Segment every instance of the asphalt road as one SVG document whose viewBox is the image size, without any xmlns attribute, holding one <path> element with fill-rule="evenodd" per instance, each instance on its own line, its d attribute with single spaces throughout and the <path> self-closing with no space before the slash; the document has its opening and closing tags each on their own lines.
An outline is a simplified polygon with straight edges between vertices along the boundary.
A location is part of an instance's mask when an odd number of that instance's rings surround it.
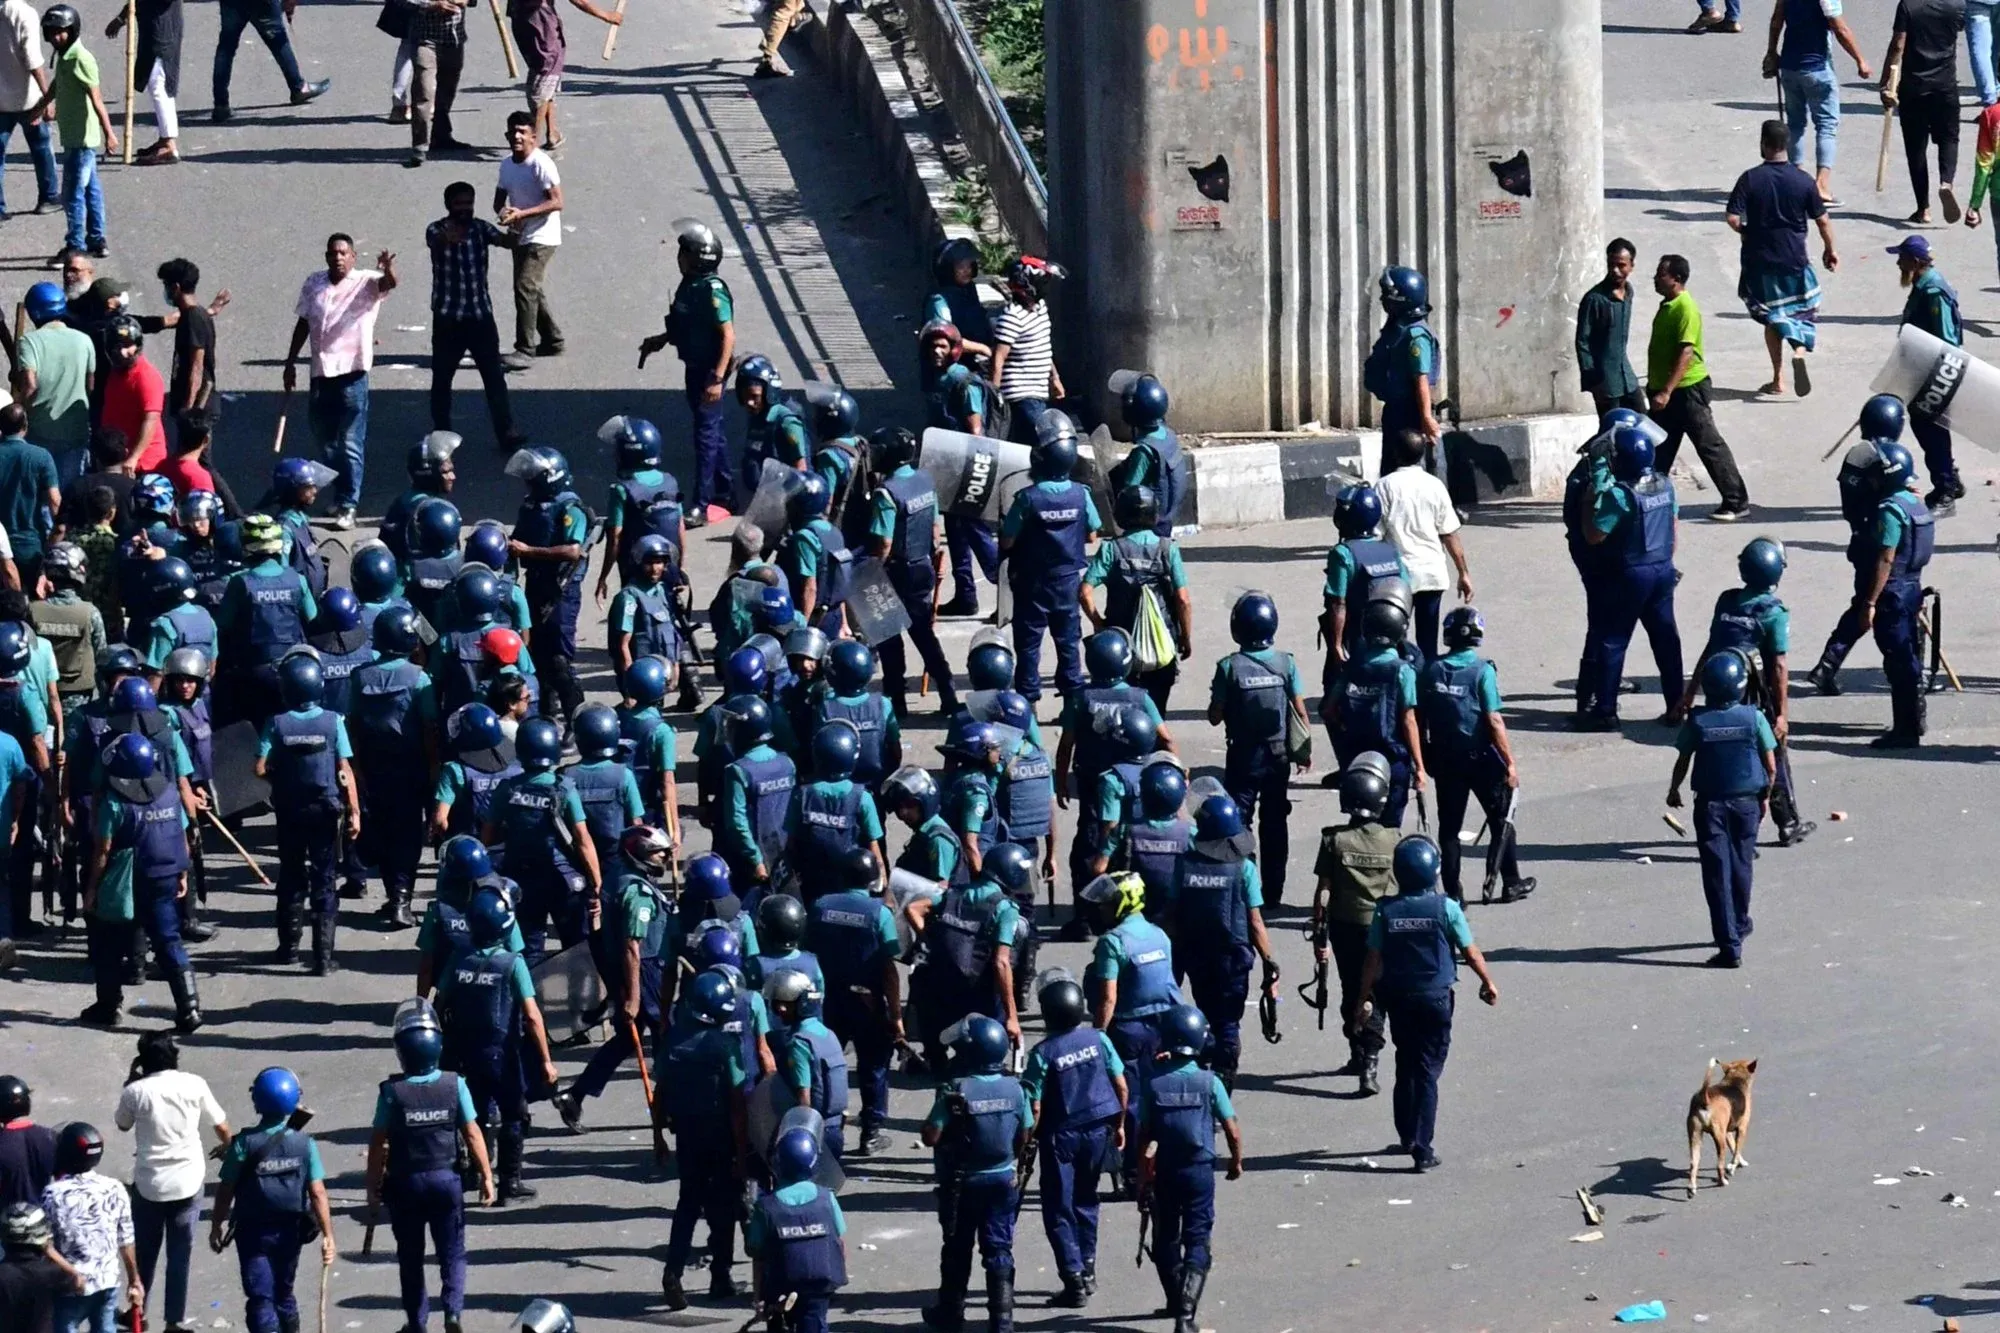
<svg viewBox="0 0 2000 1333">
<path fill-rule="evenodd" d="M 1472 913 L 1503 997 L 1491 1012 L 1465 998 L 1436 1142 L 1446 1168 L 1420 1178 L 1397 1169 L 1387 1097 L 1364 1103 L 1328 1074 L 1345 1052 L 1292 996 L 1310 969 L 1298 913 L 1277 916 L 1287 1035 L 1277 1047 L 1249 1039 L 1238 1098 L 1251 1171 L 1219 1189 L 1217 1263 L 1201 1322 L 1216 1329 L 1569 1329 L 1604 1325 L 1621 1305 L 1662 1298 L 1675 1326 L 1909 1329 L 2000 1312 L 1989 1234 L 2000 1178 L 1987 1156 L 1997 1079 L 1985 1046 L 1999 1012 L 1989 960 L 1991 771 L 1999 618 L 1989 600 L 1994 460 L 1971 448 L 1961 458 L 1973 494 L 1942 527 L 1932 581 L 1945 591 L 1950 651 L 1969 693 L 1933 699 L 1930 745 L 1892 758 L 1865 747 L 1889 711 L 1872 649 L 1855 652 L 1844 698 L 1797 700 L 1793 762 L 1814 838 L 1759 860 L 1755 936 L 1741 973 L 1712 974 L 1694 853 L 1659 821 L 1671 754 L 1651 697 L 1629 701 L 1624 736 L 1576 736 L 1564 726 L 1583 614 L 1551 506 L 1508 506 L 1477 515 L 1466 538 L 1520 757 L 1522 855 L 1542 889 L 1526 904 Z M 726 224 L 744 337 L 797 376 L 841 376 L 875 420 L 909 409 L 907 339 L 921 278 L 835 102 L 810 73 L 782 87 L 746 83 L 753 34 L 737 14 L 693 4 L 635 11 L 614 65 L 599 65 L 588 23 L 571 16 L 578 70 L 564 104 L 571 233 L 553 279 L 571 353 L 520 380 L 522 419 L 601 482 L 605 460 L 583 457 L 596 422 L 617 409 L 654 412 L 678 447 L 686 419 L 665 378 L 626 360 L 668 299 L 667 219 L 696 212 Z M 1692 640 L 1751 535 L 1784 539 L 1798 667 L 1808 666 L 1847 592 L 1832 466 L 1817 460 L 1858 408 L 1901 306 L 1889 245 L 1908 206 L 1900 177 L 1878 199 L 1865 179 L 1879 122 L 1852 85 L 1836 221 L 1844 263 L 1828 280 L 1817 393 L 1805 401 L 1751 401 L 1766 369 L 1758 334 L 1733 299 L 1734 245 L 1720 212 L 1769 100 L 1757 36 L 1684 38 L 1685 7 L 1607 0 L 1608 228 L 1638 242 L 1642 275 L 1665 250 L 1691 257 L 1720 390 L 1718 416 L 1748 477 L 1757 516 L 1732 528 L 1699 522 L 1711 499 L 1684 486 L 1682 626 Z M 186 252 L 237 296 L 222 325 L 234 475 L 261 469 L 293 295 L 329 229 L 402 251 L 409 283 L 383 321 L 371 507 L 392 493 L 403 443 L 422 430 L 422 230 L 447 179 L 490 180 L 492 163 L 401 171 L 402 131 L 379 123 L 389 52 L 358 5 L 300 10 L 308 74 L 337 77 L 326 103 L 291 112 L 262 53 L 246 51 L 238 123 L 218 131 L 191 119 L 186 167 L 110 175 L 114 271 L 135 275 Z M 355 1222 L 373 1083 L 393 1069 L 385 1025 L 413 970 L 409 941 L 349 920 L 340 977 L 320 982 L 268 964 L 270 901 L 236 872 L 218 902 L 225 933 L 197 954 L 210 1021 L 186 1056 L 242 1118 L 253 1071 L 281 1059 L 303 1077 L 342 1216 L 328 1328 L 390 1330 L 401 1324 L 386 1247 L 362 1263 Z M 541 1128 L 527 1156 L 539 1202 L 474 1214 L 468 1328 L 496 1331 L 533 1294 L 561 1294 L 590 1329 L 739 1326 L 745 1312 L 703 1306 L 669 1317 L 653 1302 L 672 1189 L 652 1175 L 636 1078 L 591 1105 L 583 1138 Z M 914 1130 L 928 1094 L 898 1085 L 891 1156 L 861 1168 L 846 1196 L 853 1279 L 837 1328 L 910 1328 L 935 1274 L 936 1228 Z M 1196 766 L 1220 763 L 1219 736 L 1200 719 L 1231 596 L 1245 586 L 1271 589 L 1285 614 L 1281 644 L 1308 658 L 1326 524 L 1206 532 L 1186 542 L 1199 644 L 1169 721 Z M 6 991 L 6 1061 L 37 1086 L 39 1118 L 108 1121 L 133 1040 L 69 1025 L 88 998 L 79 944 L 62 940 Z M 1157 1329 L 1152 1273 L 1128 1267 L 1137 1225 L 1130 1207 L 1106 1210 L 1097 1302 L 1078 1315 L 1040 1309 L 1057 1280 L 1031 1204 L 1018 1246 L 1024 1328 Z M 1685 1201 L 1682 1116 L 1710 1056 L 1761 1060 L 1749 1166 L 1729 1189 Z M 1993 356 L 1987 237 L 1930 232 L 1964 300 L 1975 352 Z M 494 143 L 506 109 L 491 32 L 476 29 L 464 138 Z M 1292 902 L 1304 901 L 1313 840 L 1335 812 L 1314 774 L 1294 789 Z M 475 427 L 460 467 L 468 512 L 509 514 L 514 500 Z M 232 1264 L 201 1252 L 194 1287 L 203 1323 L 243 1318 Z M 0 268 L 53 251 L 51 219 L 20 218 L 0 230 Z M 190 85 L 199 86 L 214 11 L 190 10 Z M 722 567 L 720 536 L 695 541 L 690 568 L 705 590 Z M 1579 1185 L 1604 1206 L 1603 1240 L 1580 1243 Z M 1887 18 L 1849 15 L 1876 59 Z M 166 1020 L 164 987 L 140 995 L 139 1020 Z M 1080 967 L 1083 946 L 1049 944 L 1044 960 Z M 1653 683 L 1643 643 L 1627 673 Z"/>
</svg>

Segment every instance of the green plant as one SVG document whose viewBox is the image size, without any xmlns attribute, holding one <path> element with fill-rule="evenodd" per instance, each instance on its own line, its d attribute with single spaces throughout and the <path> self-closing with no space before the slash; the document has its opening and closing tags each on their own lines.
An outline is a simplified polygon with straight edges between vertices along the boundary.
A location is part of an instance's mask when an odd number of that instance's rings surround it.
<svg viewBox="0 0 2000 1333">
<path fill-rule="evenodd" d="M 1039 95 L 1044 80 L 1045 50 L 1043 23 L 1043 0 L 993 0 L 986 14 L 982 42 L 989 57 L 1006 82 L 1023 91 L 1032 91 Z"/>
</svg>

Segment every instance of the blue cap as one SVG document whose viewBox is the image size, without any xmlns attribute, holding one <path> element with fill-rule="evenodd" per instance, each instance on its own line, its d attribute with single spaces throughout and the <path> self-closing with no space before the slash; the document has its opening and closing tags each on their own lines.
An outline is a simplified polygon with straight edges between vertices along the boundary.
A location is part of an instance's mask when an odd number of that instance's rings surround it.
<svg viewBox="0 0 2000 1333">
<path fill-rule="evenodd" d="M 1932 259 L 1932 250 L 1928 239 L 1922 235 L 1910 234 L 1896 245 L 1885 248 L 1887 254 L 1921 260 L 1928 262 Z"/>
</svg>

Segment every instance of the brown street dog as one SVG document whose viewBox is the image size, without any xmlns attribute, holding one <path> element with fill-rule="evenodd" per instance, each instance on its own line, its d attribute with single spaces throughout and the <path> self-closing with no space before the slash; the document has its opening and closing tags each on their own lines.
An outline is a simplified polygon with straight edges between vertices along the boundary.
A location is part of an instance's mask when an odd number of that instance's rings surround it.
<svg viewBox="0 0 2000 1333">
<path fill-rule="evenodd" d="M 1743 1151 L 1752 1109 L 1752 1083 L 1757 1067 L 1757 1060 L 1724 1062 L 1712 1058 L 1704 1072 L 1702 1088 L 1692 1097 L 1686 1123 L 1690 1153 L 1689 1192 L 1691 1199 L 1697 1191 L 1702 1136 L 1706 1134 L 1713 1142 L 1716 1150 L 1718 1185 L 1727 1186 L 1733 1169 L 1748 1165 Z M 1719 1068 L 1721 1080 L 1713 1083 L 1710 1077 Z"/>
</svg>

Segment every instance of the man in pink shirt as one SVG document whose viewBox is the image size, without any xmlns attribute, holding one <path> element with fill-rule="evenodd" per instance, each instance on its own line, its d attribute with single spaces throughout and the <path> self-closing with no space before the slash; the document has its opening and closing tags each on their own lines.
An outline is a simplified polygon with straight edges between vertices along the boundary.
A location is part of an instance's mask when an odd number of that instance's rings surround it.
<svg viewBox="0 0 2000 1333">
<path fill-rule="evenodd" d="M 130 461 L 136 474 L 154 471 L 167 458 L 162 419 L 165 401 L 165 383 L 161 374 L 143 355 L 143 334 L 136 318 L 122 314 L 109 321 L 105 333 L 108 367 L 105 377 L 101 426 L 120 430 L 131 445 Z"/>
<path fill-rule="evenodd" d="M 283 387 L 288 394 L 296 387 L 296 362 L 309 339 L 312 351 L 308 406 L 309 425 L 325 462 L 337 472 L 333 526 L 350 530 L 364 479 L 364 460 L 375 324 L 382 298 L 398 285 L 394 255 L 386 250 L 377 256 L 378 270 L 357 270 L 353 238 L 338 232 L 327 239 L 326 270 L 309 275 L 301 290 L 296 312 L 298 316 L 283 370 Z"/>
</svg>

